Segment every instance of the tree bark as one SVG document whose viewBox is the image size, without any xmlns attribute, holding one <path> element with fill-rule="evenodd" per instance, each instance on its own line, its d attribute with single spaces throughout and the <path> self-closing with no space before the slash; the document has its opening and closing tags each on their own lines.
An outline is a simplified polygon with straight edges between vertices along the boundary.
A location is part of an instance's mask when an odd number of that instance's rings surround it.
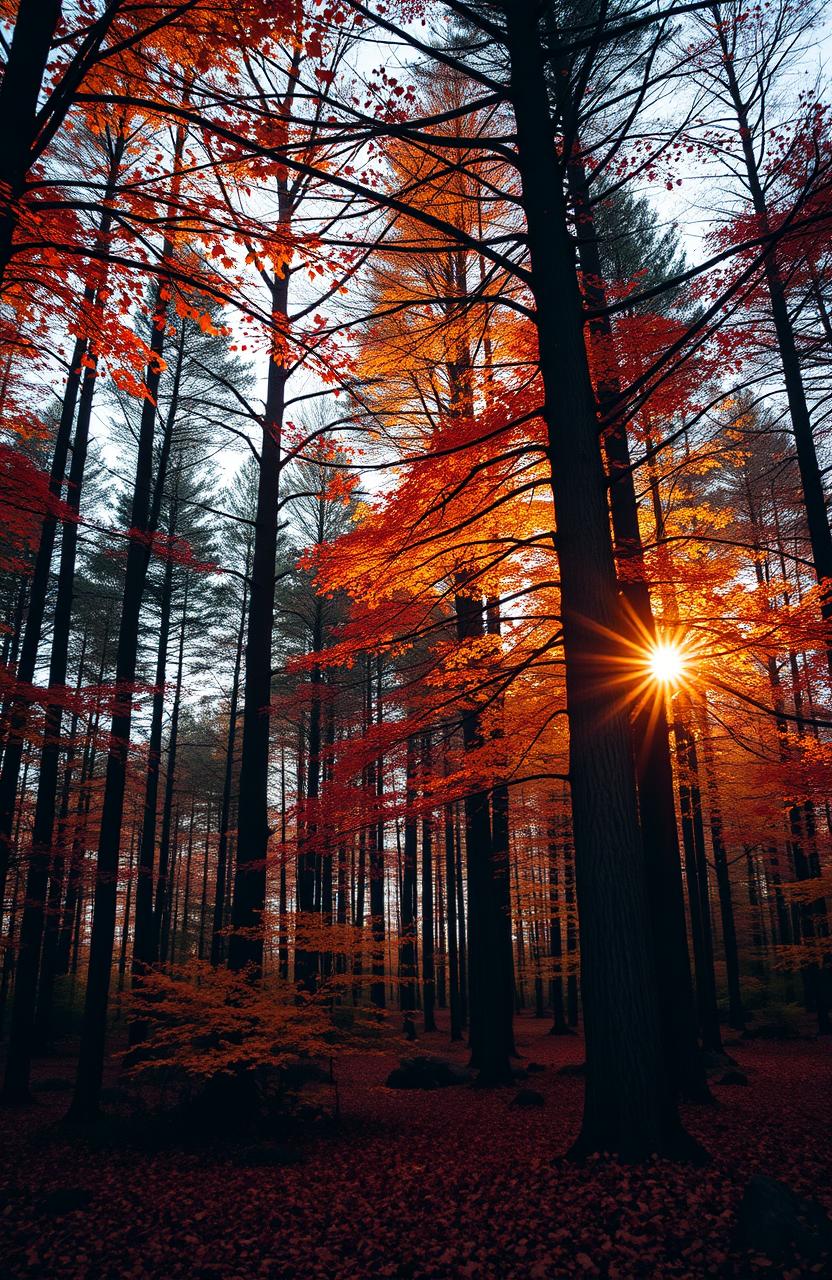
<svg viewBox="0 0 832 1280">
<path fill-rule="evenodd" d="M 14 233 L 18 222 L 18 203 L 24 194 L 27 174 L 31 163 L 31 152 L 36 136 L 39 97 L 52 42 L 61 17 L 62 0 L 19 0 L 8 56 L 0 86 L 0 285 L 4 282 L 12 251 Z"/>
<path fill-rule="evenodd" d="M 227 965 L 236 972 L 249 968 L 255 977 L 262 973 L 263 953 L 262 917 L 265 904 L 268 837 L 268 794 L 272 646 L 282 429 L 288 371 L 276 336 L 269 367 L 261 446 L 247 633 L 245 649 L 242 747 L 239 786 L 237 851 Z M 282 276 L 274 274 L 271 289 L 271 309 L 276 335 L 286 332 L 289 276 L 286 268 Z M 288 235 L 290 219 L 285 180 L 279 180 L 280 224 L 282 232 Z"/>
<path fill-rule="evenodd" d="M 423 994 L 423 1023 L 425 1032 L 436 1031 L 435 1012 L 436 980 L 434 958 L 434 896 L 433 873 L 433 829 L 432 816 L 427 812 L 422 818 L 422 849 L 421 872 L 422 894 L 422 944 L 421 951 Z M 424 793 L 425 784 L 429 780 L 432 762 L 431 738 L 429 733 L 422 735 L 421 748 L 422 788 Z"/>
<path fill-rule="evenodd" d="M 556 520 L 570 740 L 570 773 L 581 939 L 582 984 L 587 1056 L 587 1081 L 582 1129 L 572 1153 L 617 1152 L 629 1158 L 644 1158 L 655 1152 L 676 1155 L 693 1150 L 678 1118 L 660 1033 L 656 971 L 652 954 L 644 856 L 637 814 L 636 787 L 627 712 L 611 704 L 608 673 L 619 658 L 624 627 L 615 572 L 594 397 L 583 336 L 583 316 L 550 117 L 536 6 L 532 0 L 517 0 L 504 6 L 523 204 L 526 216 Z"/>
</svg>

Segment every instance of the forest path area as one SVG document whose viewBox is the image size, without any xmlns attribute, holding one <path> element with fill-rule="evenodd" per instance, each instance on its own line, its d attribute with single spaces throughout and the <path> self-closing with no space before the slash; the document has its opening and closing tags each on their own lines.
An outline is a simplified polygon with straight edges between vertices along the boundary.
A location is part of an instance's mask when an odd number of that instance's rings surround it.
<svg viewBox="0 0 832 1280">
<path fill-rule="evenodd" d="M 802 1195 L 815 1195 L 832 1210 L 832 1173 L 829 1150 L 829 1099 L 832 1094 L 832 1046 L 822 1041 L 732 1043 L 729 1051 L 749 1078 L 748 1087 L 713 1084 L 719 1106 L 684 1108 L 685 1123 L 714 1156 L 706 1169 L 656 1162 L 641 1169 L 598 1160 L 579 1167 L 558 1160 L 578 1131 L 583 1085 L 580 1075 L 560 1073 L 583 1057 L 580 1038 L 548 1036 L 548 1022 L 520 1016 L 515 1027 L 523 1066 L 533 1061 L 545 1067 L 517 1085 L 543 1094 L 543 1106 L 513 1106 L 516 1090 L 454 1087 L 424 1092 L 386 1089 L 383 1083 L 395 1060 L 387 1054 L 345 1058 L 338 1068 L 341 1121 L 337 1130 L 296 1144 L 297 1160 L 273 1167 L 247 1167 L 235 1151 L 139 1151 L 82 1142 L 57 1125 L 69 1098 L 57 1089 L 41 1091 L 33 1109 L 0 1111 L 0 1269 L 1 1277 L 189 1277 L 360 1280 L 389 1276 L 410 1280 L 564 1280 L 576 1277 L 725 1277 L 829 1275 L 825 1263 L 774 1266 L 764 1257 L 732 1250 L 732 1235 L 742 1191 L 755 1172 L 780 1179 Z M 419 1037 L 412 1051 L 436 1053 L 465 1065 L 465 1051 L 440 1032 Z M 39 1064 L 40 1081 L 59 1080 L 69 1063 L 55 1057 Z"/>
</svg>

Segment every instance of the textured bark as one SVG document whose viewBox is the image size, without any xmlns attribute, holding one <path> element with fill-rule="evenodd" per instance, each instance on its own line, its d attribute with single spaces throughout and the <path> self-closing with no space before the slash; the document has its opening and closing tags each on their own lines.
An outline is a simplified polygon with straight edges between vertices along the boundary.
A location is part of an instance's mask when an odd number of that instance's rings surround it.
<svg viewBox="0 0 832 1280">
<path fill-rule="evenodd" d="M 680 776 L 679 783 L 680 805 L 685 856 L 685 868 L 694 952 L 697 1002 L 702 1043 L 706 1050 L 721 1052 L 722 1048 L 716 992 L 708 874 L 699 772 L 697 744 L 689 723 L 689 708 L 681 706 L 678 697 L 674 725 Z"/>
<path fill-rule="evenodd" d="M 36 137 L 38 102 L 52 41 L 61 18 L 62 0 L 19 0 L 11 42 L 0 88 L 0 286 L 3 282 L 12 253 L 14 233 L 18 222 L 18 203 L 25 190 L 26 178 L 32 159 L 32 148 Z"/>
<path fill-rule="evenodd" d="M 677 1154 L 689 1148 L 676 1111 L 659 1028 L 657 982 L 652 953 L 644 857 L 637 813 L 636 787 L 627 711 L 611 705 L 607 673 L 619 655 L 623 621 L 617 586 L 594 399 L 584 343 L 582 311 L 551 124 L 535 4 L 530 0 L 504 5 L 523 204 L 526 216 L 557 530 L 570 739 L 570 771 L 581 941 L 582 985 L 587 1056 L 587 1082 L 583 1123 L 574 1154 L 611 1150 L 636 1159 L 658 1152 Z"/>
<path fill-rule="evenodd" d="M 178 731 L 180 714 L 183 673 L 185 636 L 187 627 L 189 583 L 186 576 L 180 627 L 175 692 L 171 716 L 168 744 L 165 790 L 163 801 L 162 824 L 153 923 L 152 958 L 164 964 L 168 961 L 169 913 L 166 908 L 169 896 L 169 869 L 172 817 L 178 745 Z"/>
<path fill-rule="evenodd" d="M 415 773 L 416 769 L 416 749 L 415 738 L 410 736 L 407 743 L 406 770 L 406 810 L 404 820 L 404 849 L 401 900 L 401 944 L 400 955 L 401 977 L 401 1007 L 405 1017 L 405 1025 L 409 1034 L 412 1030 L 412 1013 L 417 1008 L 416 995 L 417 960 L 416 951 L 417 907 L 417 883 L 416 872 L 417 850 L 417 820 L 413 811 L 416 795 Z"/>
<path fill-rule="evenodd" d="M 448 967 L 450 1025 L 450 1039 L 454 1041 L 462 1039 L 462 1006 L 460 985 L 458 938 L 456 865 L 454 838 L 453 813 L 451 804 L 446 804 L 444 809 L 445 875 L 447 911 Z"/>
<path fill-rule="evenodd" d="M 34 1039 L 38 1049 L 46 1048 L 51 1037 L 54 990 L 57 966 L 61 910 L 66 878 L 66 851 L 67 827 L 76 755 L 79 713 L 77 700 L 83 682 L 89 629 L 84 629 L 75 685 L 76 703 L 73 709 L 66 741 L 66 757 L 49 883 L 46 907 L 35 1017 Z"/>
<path fill-rule="evenodd" d="M 428 1032 L 436 1029 L 435 1015 L 436 981 L 434 958 L 434 895 L 433 872 L 433 820 L 429 813 L 422 818 L 421 878 L 422 894 L 422 944 L 421 951 L 424 1031 Z M 430 776 L 432 755 L 430 734 L 424 734 L 421 743 L 421 758 L 423 789 Z"/>
<path fill-rule="evenodd" d="M 237 852 L 228 954 L 228 967 L 239 972 L 249 966 L 255 976 L 262 971 L 263 953 L 262 917 L 266 891 L 266 860 L 269 837 L 268 816 L 268 786 L 272 647 L 282 433 L 287 373 L 277 346 L 270 359 L 261 446 L 245 658 L 245 683 L 239 792 Z M 287 321 L 289 271 L 272 279 L 271 308 L 277 333 L 284 331 Z M 288 235 L 289 215 L 285 180 L 278 185 L 282 222 Z"/>
<path fill-rule="evenodd" d="M 506 987 L 503 918 L 492 858 L 492 838 L 488 791 L 475 789 L 464 798 L 468 895 L 468 957 L 471 1064 L 479 1070 L 479 1082 L 486 1085 L 505 1083 L 511 1080 L 510 1054 L 512 1047 L 505 1014 L 510 992 Z M 455 603 L 457 618 L 457 637 L 462 642 L 482 636 L 484 631 L 482 602 L 479 597 L 463 593 L 464 579 L 460 576 Z M 482 744 L 479 711 L 473 698 L 461 713 L 463 743 L 466 753 L 475 753 Z"/>
<path fill-rule="evenodd" d="M 251 566 L 251 548 L 249 544 L 246 549 L 245 568 L 241 612 L 237 635 L 231 691 L 223 786 L 218 837 L 217 870 L 212 919 L 210 962 L 216 968 L 222 959 L 223 932 L 225 924 L 226 883 L 228 876 L 229 828 L 232 796 L 240 681 L 247 612 L 249 574 Z"/>
<path fill-rule="evenodd" d="M 685 925 L 684 897 L 668 727 L 663 698 L 659 690 L 652 701 L 640 700 L 632 714 L 632 733 L 653 942 L 662 1036 L 671 1081 L 682 1096 L 702 1101 L 711 1099 L 697 1042 L 695 1011 Z M 624 619 L 630 643 L 642 649 L 658 637 L 647 578 L 627 428 L 619 410 L 621 391 L 609 317 L 603 315 L 588 324 L 589 340 L 600 348 L 606 374 L 596 385 L 598 408 L 604 424 L 603 445 L 610 483 L 609 496 L 619 588 L 631 616 Z M 606 303 L 601 262 L 584 165 L 576 160 L 567 167 L 579 231 L 579 258 L 588 305 L 601 311 Z"/>
<path fill-rule="evenodd" d="M 727 854 L 724 840 L 721 801 L 718 786 L 707 709 L 704 709 L 702 717 L 705 773 L 708 791 L 708 802 L 711 838 L 719 899 L 729 1004 L 729 1025 L 739 1031 L 746 1025 L 742 1001 L 736 929 Z"/>
<path fill-rule="evenodd" d="M 34 818 L 20 934 L 10 1039 L 4 1084 L 4 1098 L 16 1102 L 28 1096 L 30 1063 L 34 1047 L 36 1004 L 56 809 L 60 756 L 62 748 L 63 702 L 51 701 L 47 706 L 42 747 L 40 753 Z M 66 689 L 78 538 L 78 520 L 88 447 L 93 398 L 96 381 L 96 360 L 93 352 L 92 367 L 85 368 L 73 444 L 66 499 L 69 514 L 62 527 L 62 539 L 52 632 L 48 689 L 61 696 Z M 107 194 L 109 199 L 121 159 L 122 143 L 112 158 Z M 106 211 L 99 228 L 99 241 L 109 232 L 110 213 Z"/>
<path fill-rule="evenodd" d="M 129 541 L 116 658 L 116 685 L 110 731 L 100 831 L 89 964 L 78 1067 L 71 1112 L 76 1119 L 88 1120 L 97 1115 L 104 1059 L 107 1015 L 116 918 L 118 869 L 139 637 L 139 621 L 150 553 L 149 538 L 152 534 L 150 495 L 152 490 L 154 433 L 169 292 L 166 283 L 159 284 L 154 302 L 150 361 L 144 378 L 148 396 L 142 407 L 130 526 L 132 533 Z"/>
</svg>

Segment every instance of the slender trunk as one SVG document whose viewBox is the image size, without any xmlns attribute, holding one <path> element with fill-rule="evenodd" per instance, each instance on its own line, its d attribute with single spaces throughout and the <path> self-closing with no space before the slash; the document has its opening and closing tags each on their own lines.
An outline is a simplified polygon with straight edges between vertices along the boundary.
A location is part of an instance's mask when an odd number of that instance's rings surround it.
<svg viewBox="0 0 832 1280">
<path fill-rule="evenodd" d="M 19 1101 L 28 1098 L 31 1057 L 34 1049 L 37 994 L 54 829 L 63 722 L 63 701 L 51 701 L 47 707 L 39 762 L 34 821 L 20 934 L 9 1047 L 3 1091 L 6 1100 Z M 96 376 L 96 363 L 93 355 L 91 367 L 85 369 L 74 436 L 66 499 L 68 518 L 64 520 L 53 623 L 48 689 L 59 696 L 66 692 L 78 535 L 78 524 Z M 108 191 L 110 196 L 121 156 L 121 147 L 112 163 Z M 102 220 L 98 237 L 106 235 L 110 215 Z"/>
<path fill-rule="evenodd" d="M 206 917 L 208 909 L 208 877 L 210 861 L 210 848 L 212 809 L 212 798 L 209 796 L 206 808 L 206 827 L 204 844 L 203 867 L 200 903 L 199 928 L 197 952 L 198 961 L 204 961 L 205 945 L 205 933 Z"/>
<path fill-rule="evenodd" d="M 71 943 L 81 878 L 91 800 L 91 783 L 94 773 L 96 754 L 95 744 L 100 718 L 102 699 L 99 692 L 93 713 L 89 721 L 82 756 L 82 764 L 76 801 L 74 827 L 63 916 L 58 941 L 56 971 L 57 975 L 66 975 L 70 970 Z M 97 677 L 97 689 L 101 689 L 108 660 L 110 617 L 108 612 L 104 634 Z"/>
<path fill-rule="evenodd" d="M 182 946 L 180 948 L 180 961 L 187 960 L 188 932 L 190 913 L 190 894 L 194 833 L 195 807 L 195 793 L 193 793 L 191 799 L 185 872 L 185 879 L 181 921 Z M 176 960 L 176 952 L 172 945 L 171 954 L 172 961 Z"/>
<path fill-rule="evenodd" d="M 777 254 L 776 241 L 765 252 L 763 267 L 795 444 L 815 575 L 822 589 L 821 613 L 825 628 L 825 642 L 829 669 L 832 674 L 832 540 L 822 477 L 800 364 L 800 358 Z M 768 205 L 756 155 L 757 140 L 749 120 L 748 112 L 734 64 L 734 56 L 729 44 L 729 30 L 722 19 L 720 4 L 714 4 L 712 8 L 716 33 L 722 49 L 722 66 L 726 85 L 736 118 L 746 177 L 754 211 L 762 236 L 771 231 Z"/>
<path fill-rule="evenodd" d="M 263 972 L 263 916 L 266 894 L 266 862 L 269 837 L 268 796 L 272 647 L 282 435 L 287 371 L 278 336 L 286 331 L 289 282 L 288 268 L 282 276 L 274 274 L 271 287 L 271 313 L 276 337 L 269 364 L 261 446 L 245 658 L 242 746 L 239 782 L 237 850 L 227 966 L 238 972 L 250 967 L 255 976 Z M 291 223 L 286 178 L 278 180 L 281 233 L 288 237 Z"/>
<path fill-rule="evenodd" d="M 679 791 L 688 897 L 695 965 L 697 1002 L 703 1049 L 715 1052 L 722 1051 L 716 994 L 708 877 L 696 741 L 688 723 L 686 711 L 678 706 L 675 710 L 674 728 L 679 766 Z"/>
<path fill-rule="evenodd" d="M 385 887 L 384 832 L 383 823 L 378 819 L 370 826 L 369 839 L 369 864 L 371 932 L 373 941 L 372 970 L 375 981 L 371 984 L 370 993 L 372 1003 L 380 1009 L 386 1004 L 384 977 L 385 970 L 384 951 L 386 930 L 385 915 Z M 370 772 L 370 784 L 377 802 L 383 793 L 383 762 L 378 758 Z M 368 661 L 368 713 L 372 722 L 372 670 Z M 376 705 L 377 723 L 381 723 L 381 699 L 379 686 L 377 690 Z"/>
<path fill-rule="evenodd" d="M 434 954 L 434 894 L 433 871 L 433 817 L 427 812 L 422 818 L 422 849 L 421 872 L 422 894 L 422 946 L 423 1020 L 425 1033 L 436 1029 L 435 1016 L 436 981 Z M 421 755 L 423 802 L 425 786 L 429 783 L 432 764 L 431 737 L 429 733 L 422 736 Z"/>
<path fill-rule="evenodd" d="M 445 867 L 447 914 L 448 964 L 450 1019 L 450 1037 L 452 1041 L 460 1040 L 462 1036 L 462 1025 L 458 947 L 456 864 L 454 842 L 453 811 L 451 803 L 446 803 L 444 811 Z"/>
<path fill-rule="evenodd" d="M 463 1028 L 468 1026 L 469 997 L 468 984 L 468 937 L 466 925 L 466 913 L 464 889 L 460 808 L 458 802 L 455 806 L 454 823 L 454 837 L 456 872 L 458 939 L 460 1006 L 460 1021 Z"/>
<path fill-rule="evenodd" d="M 404 821 L 404 852 L 401 885 L 400 936 L 401 1009 L 404 1015 L 405 1031 L 411 1037 L 413 1033 L 412 1015 L 416 1008 L 417 957 L 416 952 L 417 908 L 417 878 L 416 871 L 418 830 L 414 809 L 416 797 L 416 738 L 412 735 L 407 739 L 406 772 L 406 807 Z"/>
<path fill-rule="evenodd" d="M 153 922 L 153 944 L 152 959 L 164 964 L 168 961 L 169 912 L 166 908 L 170 897 L 169 884 L 170 879 L 169 868 L 173 803 L 175 787 L 184 658 L 184 648 L 188 609 L 189 580 L 186 575 L 179 638 L 176 681 L 168 743 L 167 764 L 159 854 L 159 861 Z"/>
<path fill-rule="evenodd" d="M 77 515 L 85 464 L 96 367 L 84 371 L 83 362 L 89 344 L 83 335 L 74 343 L 53 450 L 49 484 L 50 498 L 60 499 L 69 449 L 69 443 L 83 377 L 84 387 L 76 434 L 78 458 L 73 457 L 67 503 L 72 514 L 64 524 L 59 587 L 50 669 L 50 684 L 63 682 L 52 680 L 52 669 L 59 671 L 71 614 L 75 554 L 77 543 Z M 3 898 L 8 861 L 8 844 L 13 822 L 15 797 L 30 705 L 24 689 L 34 680 L 57 527 L 57 516 L 48 512 L 43 518 L 29 592 L 28 609 L 16 677 L 17 686 L 23 691 L 11 700 L 7 738 L 0 775 L 0 902 Z M 105 194 L 105 205 L 96 235 L 96 247 L 106 244 L 113 214 L 108 202 L 112 197 L 125 143 L 119 137 L 112 156 Z M 89 271 L 80 310 L 101 308 L 99 292 L 103 279 L 98 267 Z M 47 771 L 43 792 L 40 829 L 44 830 L 49 815 L 48 786 L 52 773 L 53 740 L 47 744 Z M 2 215 L 0 211 L 0 267 L 2 271 Z M 37 923 L 30 920 L 28 948 Z M 2 99 L 8 79 L 8 66 L 0 92 Z M 53 725 L 56 718 L 55 708 L 49 709 Z M 2 163 L 0 159 L 0 181 L 2 185 Z M 51 828 L 45 844 L 51 841 Z M 52 811 L 54 821 L 54 783 Z M 64 673 L 67 659 L 63 653 Z"/>
<path fill-rule="evenodd" d="M 492 840 L 488 791 L 476 789 L 465 797 L 465 819 L 468 883 L 468 954 L 471 1062 L 478 1070 L 482 1084 L 493 1085 L 510 1081 L 511 1070 L 509 1059 L 512 1047 L 507 1032 L 505 1012 L 510 993 L 506 988 L 503 923 L 492 857 Z M 464 582 L 458 577 L 456 598 L 457 636 L 460 643 L 483 636 L 482 600 L 477 596 L 464 594 Z M 462 737 L 466 753 L 475 753 L 482 745 L 479 710 L 472 699 L 462 712 Z"/>
<path fill-rule="evenodd" d="M 79 1060 L 71 1112 L 76 1119 L 90 1120 L 97 1114 L 103 1069 L 116 913 L 116 890 L 133 707 L 133 692 L 138 654 L 139 624 L 153 532 L 151 500 L 155 424 L 170 288 L 165 280 L 158 285 L 154 302 L 150 357 L 145 378 L 147 396 L 142 405 L 126 567 L 116 659 L 115 688 L 99 839 L 91 941 Z M 177 140 L 177 152 L 181 154 L 185 136 L 182 130 Z M 167 258 L 172 250 L 167 246 L 162 258 Z"/>
<path fill-rule="evenodd" d="M 504 969 L 501 985 L 504 993 L 505 1036 L 512 1055 L 517 1056 L 513 1027 L 514 1003 L 514 989 L 510 865 L 509 789 L 505 784 L 499 784 L 492 789 L 491 799 L 492 815 L 492 874 L 494 878 L 501 941 L 499 956 Z M 500 636 L 501 630 L 500 599 L 489 599 L 486 613 L 488 634 Z M 502 740 L 504 735 L 502 697 L 497 707 L 498 725 L 494 732 L 495 739 Z M 505 765 L 504 753 L 501 752 L 500 764 Z"/>
<path fill-rule="evenodd" d="M 120 949 L 118 968 L 118 990 L 120 994 L 123 990 L 125 981 L 128 948 L 130 933 L 130 921 L 134 873 L 135 843 L 136 831 L 134 827 L 130 843 L 127 874 L 124 913 L 122 923 Z"/>
<path fill-rule="evenodd" d="M 557 835 L 554 813 L 549 821 L 547 848 L 548 853 L 549 895 L 550 954 L 553 964 L 553 975 L 551 985 L 551 997 L 553 1020 L 550 1035 L 567 1035 L 569 1030 L 566 1020 L 562 968 L 563 946 L 561 921 Z"/>
<path fill-rule="evenodd" d="M 279 883 L 279 915 L 280 919 L 279 972 L 281 978 L 287 982 L 289 975 L 289 944 L 286 857 L 287 853 L 287 809 L 285 748 L 281 746 L 281 849 Z M 340 917 L 341 907 L 339 879 L 339 923 L 343 923 Z"/>
<path fill-rule="evenodd" d="M 65 886 L 65 870 L 66 832 L 77 738 L 79 713 L 78 701 L 83 678 L 89 629 L 85 627 L 79 659 L 75 693 L 75 700 L 69 729 L 61 799 L 47 898 L 36 1007 L 34 1035 L 36 1045 L 42 1048 L 47 1045 L 51 1036 L 52 1014 L 62 902 Z"/>
<path fill-rule="evenodd" d="M 704 708 L 702 718 L 702 727 L 705 773 L 708 792 L 710 827 L 715 869 L 719 898 L 727 981 L 729 1009 L 729 1026 L 742 1031 L 745 1020 L 742 1002 L 736 929 L 727 855 L 724 839 L 721 802 L 714 759 L 707 708 Z"/>
<path fill-rule="evenodd" d="M 312 668 L 310 681 L 312 689 L 309 719 L 309 751 L 306 778 L 306 814 L 304 823 L 302 844 L 298 851 L 297 872 L 297 885 L 299 924 L 304 944 L 296 948 L 295 968 L 297 983 L 310 993 L 315 991 L 319 959 L 317 951 L 311 947 L 308 935 L 315 930 L 317 868 L 319 863 L 321 751 L 321 668 L 316 661 Z M 316 598 L 312 632 L 312 652 L 319 653 L 323 642 L 323 617 L 321 600 Z"/>
<path fill-rule="evenodd" d="M 173 592 L 173 558 L 168 556 L 165 566 L 160 602 L 159 633 L 146 773 L 141 842 L 136 893 L 136 918 L 132 965 L 133 985 L 138 986 L 143 968 L 159 960 L 154 924 L 153 899 L 153 879 L 156 843 L 158 796 L 165 697 L 165 687 Z M 166 420 L 165 439 L 169 451 L 179 399 L 179 389 L 183 366 L 185 329 L 182 323 L 174 373 L 174 383 Z M 168 518 L 168 535 L 172 539 L 176 533 L 178 514 L 178 472 Z M 131 1028 L 131 1042 L 143 1035 L 141 1021 L 136 1021 Z M 161 472 L 155 481 L 158 489 L 163 485 L 165 477 Z"/>
<path fill-rule="evenodd" d="M 213 909 L 210 960 L 214 967 L 219 966 L 222 956 L 223 931 L 225 924 L 226 881 L 228 874 L 229 821 L 231 808 L 241 667 L 246 626 L 251 546 L 247 544 L 241 612 L 237 635 L 231 692 L 223 787 L 218 838 L 217 871 Z"/>
</svg>

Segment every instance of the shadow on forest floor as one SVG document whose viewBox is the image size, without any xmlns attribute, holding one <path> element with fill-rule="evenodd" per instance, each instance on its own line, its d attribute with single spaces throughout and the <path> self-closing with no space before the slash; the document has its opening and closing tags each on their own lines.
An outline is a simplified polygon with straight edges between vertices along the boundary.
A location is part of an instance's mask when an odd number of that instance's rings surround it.
<svg viewBox="0 0 832 1280">
<path fill-rule="evenodd" d="M 548 1036 L 548 1023 L 524 1016 L 517 1019 L 519 1066 L 533 1062 L 543 1067 L 521 1082 L 543 1100 L 533 1106 L 512 1105 L 519 1088 L 388 1089 L 384 1083 L 398 1059 L 390 1054 L 360 1054 L 336 1064 L 339 1120 L 278 1133 L 227 1134 L 198 1147 L 170 1132 L 126 1137 L 118 1122 L 120 1095 L 109 1093 L 111 1118 L 98 1134 L 84 1136 L 61 1123 L 69 1098 L 73 1059 L 62 1054 L 38 1062 L 35 1106 L 0 1116 L 0 1272 L 5 1277 L 274 1277 L 280 1280 L 368 1280 L 372 1277 L 432 1280 L 563 1280 L 590 1275 L 619 1280 L 641 1277 L 745 1277 L 829 1275 L 828 1259 L 782 1256 L 774 1271 L 769 1256 L 737 1245 L 738 1212 L 751 1177 L 760 1174 L 763 1197 L 771 1191 L 765 1179 L 778 1179 L 801 1197 L 815 1196 L 832 1209 L 828 1106 L 832 1083 L 832 1044 L 811 1040 L 734 1039 L 727 1051 L 736 1064 L 711 1076 L 719 1107 L 684 1107 L 685 1124 L 713 1156 L 706 1170 L 658 1161 L 640 1168 L 597 1159 L 577 1168 L 559 1160 L 578 1130 L 583 1090 L 581 1038 Z M 446 1030 L 420 1036 L 401 1056 L 434 1054 L 463 1069 L 467 1058 L 464 1044 L 449 1045 Z M 748 1085 L 719 1080 L 731 1070 L 743 1075 Z"/>
</svg>

